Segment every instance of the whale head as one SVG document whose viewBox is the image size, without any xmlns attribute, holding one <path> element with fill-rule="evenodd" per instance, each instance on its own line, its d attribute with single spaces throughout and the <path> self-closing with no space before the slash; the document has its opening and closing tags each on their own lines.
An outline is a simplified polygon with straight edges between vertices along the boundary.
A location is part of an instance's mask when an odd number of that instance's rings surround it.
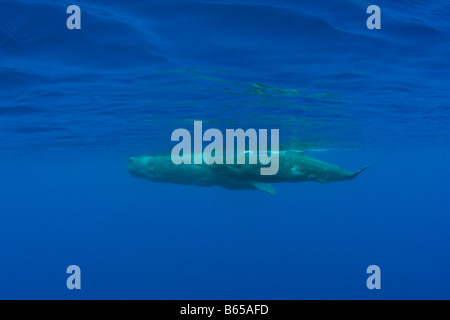
<svg viewBox="0 0 450 320">
<path fill-rule="evenodd" d="M 127 163 L 128 172 L 134 177 L 147 179 L 153 182 L 164 182 L 182 184 L 191 184 L 194 182 L 198 185 L 216 185 L 220 183 L 216 179 L 223 180 L 222 177 L 214 175 L 209 166 L 201 165 L 180 164 L 178 165 L 174 164 L 170 156 L 160 156 L 141 156 L 128 158 Z"/>
<path fill-rule="evenodd" d="M 153 181 L 157 181 L 159 176 L 158 171 L 160 162 L 158 157 L 146 156 L 142 156 L 138 157 L 132 157 L 128 158 L 127 163 L 127 167 L 128 171 L 133 177 L 140 178 L 145 178 Z"/>
</svg>

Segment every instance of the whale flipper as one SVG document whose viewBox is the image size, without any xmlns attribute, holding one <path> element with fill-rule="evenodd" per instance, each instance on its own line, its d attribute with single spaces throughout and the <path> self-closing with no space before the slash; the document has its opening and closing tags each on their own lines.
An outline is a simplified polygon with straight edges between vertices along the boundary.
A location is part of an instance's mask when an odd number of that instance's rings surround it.
<svg viewBox="0 0 450 320">
<path fill-rule="evenodd" d="M 257 189 L 270 194 L 275 196 L 276 192 L 272 185 L 267 183 L 253 182 L 252 185 Z"/>
</svg>

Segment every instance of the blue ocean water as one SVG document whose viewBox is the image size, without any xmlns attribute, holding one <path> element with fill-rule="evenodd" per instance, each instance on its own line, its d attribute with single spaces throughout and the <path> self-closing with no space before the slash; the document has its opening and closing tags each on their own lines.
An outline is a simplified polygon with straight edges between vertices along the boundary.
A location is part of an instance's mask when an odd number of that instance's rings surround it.
<svg viewBox="0 0 450 320">
<path fill-rule="evenodd" d="M 445 1 L 294 1 L 81 1 L 0 1 L 0 299 L 449 299 L 450 155 L 450 4 Z M 132 178 L 125 169 L 128 156 L 171 151 L 170 134 L 177 128 L 193 129 L 193 120 L 202 120 L 205 128 L 278 128 L 284 148 L 305 150 L 309 155 L 354 171 L 368 164 L 372 167 L 353 180 L 328 184 L 311 183 L 275 184 L 276 196 L 253 190 L 240 191 L 149 182 Z M 381 7 L 381 29 L 368 30 L 366 8 L 373 3 Z M 81 30 L 66 28 L 67 6 L 74 4 L 81 8 Z M 78 265 L 81 269 L 81 290 L 67 290 L 67 266 Z M 366 288 L 367 266 L 378 265 L 381 270 L 381 290 Z"/>
</svg>

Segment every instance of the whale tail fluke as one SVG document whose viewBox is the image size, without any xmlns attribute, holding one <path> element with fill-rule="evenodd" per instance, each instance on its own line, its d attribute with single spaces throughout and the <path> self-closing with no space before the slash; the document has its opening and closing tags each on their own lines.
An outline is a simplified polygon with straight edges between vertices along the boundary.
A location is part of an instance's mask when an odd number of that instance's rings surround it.
<svg viewBox="0 0 450 320">
<path fill-rule="evenodd" d="M 371 165 L 367 166 L 355 172 L 350 175 L 349 179 L 352 179 L 356 177 L 362 172 L 369 168 L 370 166 Z"/>
</svg>

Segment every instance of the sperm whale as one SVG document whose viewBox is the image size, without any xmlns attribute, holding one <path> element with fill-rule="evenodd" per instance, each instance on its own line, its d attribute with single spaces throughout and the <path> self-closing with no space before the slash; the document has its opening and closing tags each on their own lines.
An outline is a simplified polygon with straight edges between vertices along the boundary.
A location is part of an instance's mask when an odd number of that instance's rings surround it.
<svg viewBox="0 0 450 320">
<path fill-rule="evenodd" d="M 369 166 L 353 172 L 346 170 L 337 166 L 308 156 L 300 150 L 279 151 L 279 171 L 274 175 L 260 175 L 261 164 L 180 164 L 176 165 L 172 161 L 170 155 L 147 155 L 129 158 L 127 162 L 128 171 L 133 177 L 146 179 L 151 181 L 189 185 L 206 186 L 219 186 L 231 190 L 242 190 L 249 189 L 260 190 L 275 195 L 275 190 L 270 183 L 314 181 L 322 183 L 328 183 L 353 179 Z"/>
</svg>

